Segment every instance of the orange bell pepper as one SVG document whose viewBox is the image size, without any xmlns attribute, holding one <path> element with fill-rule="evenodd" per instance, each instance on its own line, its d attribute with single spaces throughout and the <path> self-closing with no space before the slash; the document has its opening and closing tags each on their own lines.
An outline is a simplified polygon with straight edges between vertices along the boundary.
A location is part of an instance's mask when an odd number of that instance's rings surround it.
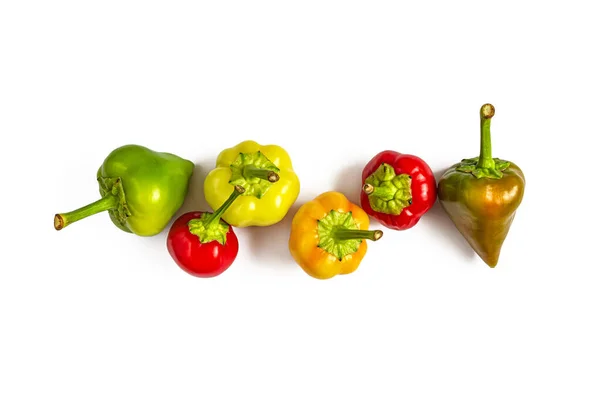
<svg viewBox="0 0 600 400">
<path fill-rule="evenodd" d="M 332 191 L 323 193 L 300 207 L 293 219 L 289 241 L 289 251 L 296 262 L 308 275 L 318 279 L 328 279 L 337 275 L 353 273 L 358 267 L 367 252 L 367 243 L 365 239 L 376 241 L 384 234 L 381 230 L 368 231 L 369 217 L 360 207 L 352 203 L 341 193 Z"/>
</svg>

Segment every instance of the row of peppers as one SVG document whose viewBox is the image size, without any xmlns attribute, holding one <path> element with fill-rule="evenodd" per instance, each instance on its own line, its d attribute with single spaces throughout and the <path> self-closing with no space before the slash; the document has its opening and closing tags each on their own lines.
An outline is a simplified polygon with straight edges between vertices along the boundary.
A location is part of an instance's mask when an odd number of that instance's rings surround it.
<svg viewBox="0 0 600 400">
<path fill-rule="evenodd" d="M 412 228 L 432 207 L 437 199 L 459 231 L 485 263 L 491 267 L 496 267 L 502 246 L 524 194 L 525 178 L 520 168 L 515 163 L 491 157 L 490 122 L 496 110 L 490 103 L 480 108 L 480 157 L 464 159 L 450 167 L 436 184 L 433 172 L 426 162 L 417 156 L 389 150 L 383 151 L 373 157 L 362 172 L 360 206 L 350 202 L 344 194 L 332 191 L 323 193 L 300 207 L 293 218 L 289 240 L 289 250 L 296 263 L 311 277 L 322 279 L 355 272 L 366 253 L 368 240 L 375 241 L 383 236 L 382 230 L 369 230 L 370 216 L 390 230 L 406 230 Z M 274 145 L 263 146 L 253 141 L 245 141 L 218 154 L 215 167 L 204 180 L 205 199 L 214 212 L 196 211 L 183 214 L 172 223 L 167 238 L 167 251 L 181 269 L 196 277 L 215 277 L 227 270 L 237 258 L 239 243 L 233 227 L 268 226 L 280 223 L 297 200 L 301 185 L 288 153 L 281 147 Z M 96 174 L 102 199 L 68 213 L 55 214 L 54 229 L 60 230 L 72 223 L 99 212 L 107 211 L 113 223 L 123 231 L 142 236 L 153 236 L 163 231 L 183 204 L 194 168 L 193 162 L 173 154 L 153 151 L 140 145 L 128 145 L 115 149 L 107 157 Z"/>
</svg>

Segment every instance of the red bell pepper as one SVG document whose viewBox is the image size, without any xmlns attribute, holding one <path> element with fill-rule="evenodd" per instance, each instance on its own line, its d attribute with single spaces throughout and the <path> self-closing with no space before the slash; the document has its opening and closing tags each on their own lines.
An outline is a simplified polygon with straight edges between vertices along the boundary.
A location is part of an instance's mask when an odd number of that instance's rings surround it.
<svg viewBox="0 0 600 400">
<path fill-rule="evenodd" d="M 436 182 L 433 172 L 426 162 L 416 156 L 388 150 L 379 153 L 364 167 L 362 174 L 363 189 L 361 195 L 361 207 L 372 217 L 388 228 L 396 230 L 405 230 L 415 226 L 420 219 L 435 203 L 437 196 Z"/>
<path fill-rule="evenodd" d="M 237 256 L 239 245 L 237 237 L 231 226 L 221 219 L 222 215 L 244 190 L 241 186 L 236 186 L 232 194 L 218 210 L 213 213 L 196 211 L 186 213 L 176 219 L 169 231 L 167 239 L 167 246 L 169 253 L 179 267 L 193 276 L 207 278 L 218 276 L 230 267 Z"/>
</svg>

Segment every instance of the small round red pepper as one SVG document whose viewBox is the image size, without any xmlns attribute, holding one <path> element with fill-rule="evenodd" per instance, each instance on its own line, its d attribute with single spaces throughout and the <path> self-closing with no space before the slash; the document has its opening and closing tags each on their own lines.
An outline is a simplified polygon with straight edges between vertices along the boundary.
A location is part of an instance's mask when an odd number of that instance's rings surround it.
<svg viewBox="0 0 600 400">
<path fill-rule="evenodd" d="M 179 267 L 193 276 L 205 278 L 215 277 L 221 274 L 231 266 L 237 256 L 239 245 L 237 237 L 231 226 L 221 219 L 222 215 L 235 200 L 245 190 L 240 186 L 236 186 L 232 194 L 215 213 L 203 212 L 188 212 L 176 219 L 169 231 L 167 239 L 167 246 L 169 253 Z"/>
<path fill-rule="evenodd" d="M 433 172 L 426 162 L 417 156 L 387 150 L 379 153 L 364 167 L 362 174 L 362 180 L 361 207 L 372 217 L 388 228 L 396 230 L 405 230 L 415 226 L 422 216 L 434 205 L 437 195 L 436 182 Z"/>
</svg>

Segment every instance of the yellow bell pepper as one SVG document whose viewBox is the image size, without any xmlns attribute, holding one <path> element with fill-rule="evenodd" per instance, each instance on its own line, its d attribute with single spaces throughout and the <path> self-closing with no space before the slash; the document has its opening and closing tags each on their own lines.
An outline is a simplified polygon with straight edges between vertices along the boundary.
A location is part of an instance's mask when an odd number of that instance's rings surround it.
<svg viewBox="0 0 600 400">
<path fill-rule="evenodd" d="M 360 207 L 352 203 L 342 194 L 338 192 L 325 192 L 314 199 L 302 205 L 293 218 L 289 242 L 290 253 L 299 266 L 309 275 L 318 279 L 328 279 L 337 275 L 353 273 L 358 267 L 367 252 L 367 243 L 364 239 L 376 241 L 381 238 L 383 234 L 382 230 L 369 231 L 369 217 Z"/>
<path fill-rule="evenodd" d="M 285 216 L 298 197 L 300 189 L 300 182 L 293 169 L 291 160 L 287 152 L 281 147 L 274 145 L 261 145 L 254 141 L 247 140 L 233 147 L 223 150 L 218 156 L 216 162 L 216 168 L 210 172 L 204 182 L 204 191 L 206 200 L 213 210 L 218 209 L 230 196 L 236 186 L 240 186 L 246 191 L 238 197 L 222 216 L 223 220 L 234 227 L 263 226 L 269 226 L 280 222 Z"/>
</svg>

